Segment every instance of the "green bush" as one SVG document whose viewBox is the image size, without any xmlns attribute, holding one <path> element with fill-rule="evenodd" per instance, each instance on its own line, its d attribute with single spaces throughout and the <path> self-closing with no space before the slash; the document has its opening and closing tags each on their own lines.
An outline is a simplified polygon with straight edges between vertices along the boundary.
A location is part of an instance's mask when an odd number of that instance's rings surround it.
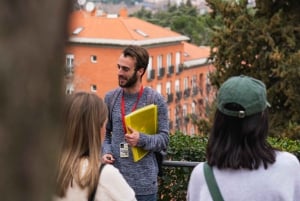
<svg viewBox="0 0 300 201">
<path fill-rule="evenodd" d="M 170 136 L 170 143 L 167 156 L 165 160 L 176 161 L 189 161 L 198 162 L 205 161 L 205 154 L 206 146 L 208 138 L 201 136 L 191 136 L 185 135 L 180 132 L 176 132 Z M 192 171 L 193 167 L 168 167 L 164 166 L 163 169 L 164 174 L 163 177 L 159 178 L 159 201 L 173 201 L 178 200 L 182 201 L 186 200 L 186 192 L 190 175 Z M 285 151 L 290 152 L 296 155 L 300 161 L 300 140 L 294 140 L 286 138 L 278 138 L 270 137 L 268 140 L 271 145 L 276 148 Z"/>
</svg>

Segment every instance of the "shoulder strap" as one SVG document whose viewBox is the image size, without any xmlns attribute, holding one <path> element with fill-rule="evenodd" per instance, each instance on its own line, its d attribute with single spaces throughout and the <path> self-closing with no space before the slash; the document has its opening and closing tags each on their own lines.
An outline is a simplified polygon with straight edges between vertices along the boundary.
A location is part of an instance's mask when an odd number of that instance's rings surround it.
<svg viewBox="0 0 300 201">
<path fill-rule="evenodd" d="M 107 122 L 111 122 L 112 116 L 112 110 L 114 106 L 118 96 L 121 94 L 122 90 L 119 86 L 114 92 L 113 90 L 113 94 L 112 94 L 108 103 L 109 113 L 109 121 Z"/>
<path fill-rule="evenodd" d="M 97 189 L 97 185 L 96 187 L 90 196 L 89 200 L 87 201 L 94 201 L 95 200 L 95 196 Z M 100 177 L 102 170 L 105 165 L 106 164 L 102 163 L 99 169 L 99 180 L 100 178 Z"/>
<path fill-rule="evenodd" d="M 147 102 L 146 100 L 147 105 L 154 103 L 154 90 L 148 87 L 146 88 L 148 92 L 147 97 Z"/>
<path fill-rule="evenodd" d="M 212 167 L 207 164 L 207 162 L 205 162 L 203 167 L 204 171 L 204 173 L 205 179 L 211 195 L 214 201 L 223 201 L 223 198 L 216 181 L 213 172 Z"/>
</svg>

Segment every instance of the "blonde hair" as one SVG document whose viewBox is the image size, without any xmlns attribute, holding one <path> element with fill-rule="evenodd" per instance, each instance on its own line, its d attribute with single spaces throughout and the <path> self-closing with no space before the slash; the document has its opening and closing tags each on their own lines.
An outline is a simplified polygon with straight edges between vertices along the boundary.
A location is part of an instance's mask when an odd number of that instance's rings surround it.
<svg viewBox="0 0 300 201">
<path fill-rule="evenodd" d="M 64 136 L 57 178 L 57 196 L 64 197 L 68 188 L 72 184 L 73 178 L 81 188 L 88 188 L 89 196 L 98 183 L 99 175 L 99 168 L 101 164 L 100 158 L 101 152 L 101 140 L 100 131 L 107 118 L 108 112 L 107 107 L 103 100 L 95 94 L 84 92 L 78 92 L 67 97 L 65 108 L 64 124 L 65 127 Z M 81 167 L 80 162 L 83 159 L 88 159 L 88 165 L 84 175 L 81 174 Z"/>
</svg>

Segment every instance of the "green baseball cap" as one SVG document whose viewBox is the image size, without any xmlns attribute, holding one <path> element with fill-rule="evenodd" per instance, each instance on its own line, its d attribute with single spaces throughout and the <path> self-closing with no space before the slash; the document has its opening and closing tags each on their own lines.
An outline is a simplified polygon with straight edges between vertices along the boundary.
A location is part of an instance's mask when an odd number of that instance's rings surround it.
<svg viewBox="0 0 300 201">
<path fill-rule="evenodd" d="M 218 92 L 217 101 L 217 107 L 220 112 L 226 115 L 236 117 L 242 118 L 264 111 L 266 107 L 270 105 L 267 100 L 266 89 L 265 84 L 261 81 L 252 77 L 242 75 L 240 76 L 235 76 L 230 78 L 223 83 L 220 88 Z M 235 103 L 240 105 L 246 110 L 237 111 L 233 111 L 225 108 L 225 105 L 229 103 Z"/>
</svg>

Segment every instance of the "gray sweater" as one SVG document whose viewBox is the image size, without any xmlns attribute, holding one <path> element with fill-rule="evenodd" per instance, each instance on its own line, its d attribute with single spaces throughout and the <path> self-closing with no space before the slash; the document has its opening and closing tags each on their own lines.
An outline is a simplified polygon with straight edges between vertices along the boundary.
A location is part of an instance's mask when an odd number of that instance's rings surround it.
<svg viewBox="0 0 300 201">
<path fill-rule="evenodd" d="M 149 151 L 149 153 L 142 159 L 137 162 L 133 161 L 131 149 L 129 147 L 129 157 L 125 158 L 120 158 L 120 150 L 119 145 L 124 142 L 124 132 L 122 124 L 121 109 L 121 101 L 123 92 L 119 93 L 113 106 L 111 115 L 109 114 L 112 118 L 111 122 L 107 122 L 106 134 L 103 146 L 103 150 L 102 154 L 111 153 L 115 159 L 114 166 L 119 169 L 121 173 L 129 184 L 134 190 L 137 195 L 145 195 L 157 193 L 158 188 L 157 183 L 157 179 L 158 167 L 154 151 L 160 151 L 168 148 L 167 147 L 169 142 L 169 130 L 168 111 L 166 102 L 160 94 L 152 91 L 153 97 L 153 103 L 158 106 L 158 133 L 154 135 L 148 135 L 144 133 L 140 133 L 140 138 L 137 146 Z M 129 114 L 137 100 L 138 94 L 130 94 L 124 93 L 125 107 L 125 113 Z M 140 108 L 144 106 L 148 103 L 149 105 L 149 97 L 147 97 L 150 92 L 151 88 L 145 87 L 143 93 L 138 102 L 137 108 Z M 112 90 L 105 95 L 105 101 L 110 107 L 113 92 Z"/>
</svg>

